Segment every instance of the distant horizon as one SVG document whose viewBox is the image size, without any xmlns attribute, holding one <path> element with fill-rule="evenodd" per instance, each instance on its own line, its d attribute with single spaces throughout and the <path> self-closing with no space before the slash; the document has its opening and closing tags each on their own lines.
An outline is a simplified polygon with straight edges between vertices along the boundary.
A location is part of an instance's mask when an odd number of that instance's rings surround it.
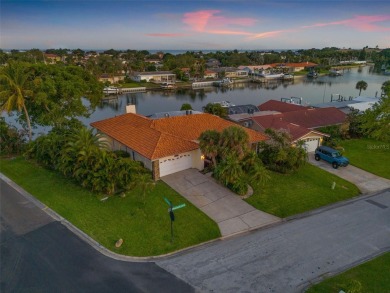
<svg viewBox="0 0 390 293">
<path fill-rule="evenodd" d="M 80 47 L 72 48 L 28 48 L 30 49 L 22 48 L 24 49 L 18 48 L 0 48 L 0 50 L 8 52 L 12 50 L 25 51 L 34 50 L 32 49 L 37 49 L 41 51 L 52 50 L 75 50 L 79 49 L 85 51 L 91 51 L 102 52 L 110 50 L 123 51 L 132 50 L 139 51 L 143 51 L 143 50 L 151 52 L 175 52 L 173 51 L 182 52 L 204 52 L 202 53 L 221 51 L 221 52 L 232 51 L 237 50 L 238 52 L 253 51 L 273 51 L 277 52 L 288 51 L 293 51 L 304 50 L 317 49 L 319 50 L 327 48 L 334 48 L 333 47 L 326 47 L 318 48 L 314 47 L 304 48 L 294 48 L 280 49 L 276 48 L 264 49 L 236 49 L 238 48 L 232 49 L 144 49 L 122 48 L 118 48 L 96 49 L 88 49 Z M 361 48 L 356 48 L 334 47 L 343 50 L 361 50 L 365 48 L 365 46 Z M 383 48 L 377 47 L 379 48 L 368 46 L 368 49 L 376 49 L 381 50 L 390 49 L 390 47 Z"/>
<path fill-rule="evenodd" d="M 98 1 L 84 0 L 61 1 L 55 0 L 2 0 L 0 15 L 1 44 L 4 49 L 23 48 L 132 48 L 139 51 L 143 48 L 158 48 L 163 51 L 176 50 L 194 51 L 201 47 L 205 50 L 233 50 L 238 47 L 240 51 L 251 50 L 270 50 L 274 48 L 285 50 L 292 48 L 322 48 L 327 47 L 350 48 L 376 47 L 385 48 L 390 47 L 390 2 L 383 0 L 344 0 L 324 1 L 302 0 L 244 0 L 240 1 L 222 0 L 194 1 L 162 0 L 147 0 L 136 2 L 132 0 L 102 0 Z"/>
</svg>

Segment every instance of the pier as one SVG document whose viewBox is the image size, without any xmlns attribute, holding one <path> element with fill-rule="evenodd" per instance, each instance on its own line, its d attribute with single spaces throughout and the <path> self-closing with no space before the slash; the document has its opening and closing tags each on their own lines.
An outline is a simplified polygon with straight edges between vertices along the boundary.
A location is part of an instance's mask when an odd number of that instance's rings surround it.
<svg viewBox="0 0 390 293">
<path fill-rule="evenodd" d="M 146 92 L 146 87 L 135 87 L 133 88 L 119 88 L 119 93 L 125 93 L 142 92 Z"/>
</svg>

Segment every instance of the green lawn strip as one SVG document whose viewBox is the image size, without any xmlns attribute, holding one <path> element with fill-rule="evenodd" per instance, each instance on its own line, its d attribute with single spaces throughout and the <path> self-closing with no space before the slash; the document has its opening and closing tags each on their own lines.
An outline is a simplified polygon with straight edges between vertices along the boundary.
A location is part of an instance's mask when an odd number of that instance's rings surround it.
<svg viewBox="0 0 390 293">
<path fill-rule="evenodd" d="M 359 194 L 359 189 L 351 183 L 312 165 L 308 163 L 296 172 L 291 174 L 282 174 L 271 171 L 271 178 L 263 187 L 256 182 L 250 183 L 254 190 L 254 194 L 249 198 L 245 200 L 258 209 L 283 218 L 308 211 L 314 209 L 333 203 L 353 197 Z M 332 187 L 333 182 L 337 182 L 335 187 L 332 191 Z"/>
<path fill-rule="evenodd" d="M 108 249 L 121 254 L 136 256 L 149 256 L 163 254 L 194 245 L 219 237 L 220 233 L 217 224 L 210 219 L 167 185 L 161 181 L 157 182 L 155 188 L 147 193 L 144 200 L 140 192 L 136 189 L 127 193 L 126 197 L 112 196 L 105 201 L 101 201 L 102 195 L 98 196 L 80 187 L 56 172 L 45 169 L 32 162 L 19 158 L 11 160 L 1 159 L 0 164 L 0 171 L 10 178 L 42 202 L 54 210 Z M 186 207 L 175 211 L 174 234 L 174 240 L 171 244 L 170 221 L 168 210 L 168 206 L 163 199 L 164 195 L 176 205 L 185 203 Z M 115 248 L 115 242 L 120 238 L 124 239 L 124 243 L 119 249 Z"/>
<path fill-rule="evenodd" d="M 387 253 L 370 261 L 360 265 L 334 277 L 328 279 L 312 287 L 306 292 L 311 293 L 328 293 L 333 292 L 338 293 L 341 289 L 345 292 L 362 292 L 367 293 L 386 292 L 390 292 L 390 283 L 389 279 L 390 265 L 390 253 Z"/>
<path fill-rule="evenodd" d="M 359 139 L 344 140 L 339 143 L 346 151 L 342 154 L 347 157 L 352 165 L 382 177 L 390 179 L 390 166 L 389 162 L 390 154 L 390 144 L 383 142 L 364 138 Z"/>
</svg>

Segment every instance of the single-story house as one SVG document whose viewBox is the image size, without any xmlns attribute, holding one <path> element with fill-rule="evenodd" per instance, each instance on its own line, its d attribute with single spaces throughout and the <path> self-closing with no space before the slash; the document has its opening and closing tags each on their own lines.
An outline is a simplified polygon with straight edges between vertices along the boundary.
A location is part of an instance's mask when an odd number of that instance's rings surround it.
<svg viewBox="0 0 390 293">
<path fill-rule="evenodd" d="M 304 109 L 310 109 L 310 107 L 306 107 L 301 105 L 284 102 L 279 101 L 275 100 L 269 100 L 257 106 L 260 111 L 275 111 L 283 113 L 288 112 L 294 111 L 298 111 Z"/>
<path fill-rule="evenodd" d="M 52 64 L 60 61 L 64 61 L 64 57 L 63 59 L 61 56 L 54 54 L 45 53 L 44 56 L 44 58 L 47 63 L 51 63 Z"/>
<path fill-rule="evenodd" d="M 163 176 L 187 169 L 192 168 L 203 170 L 204 166 L 204 157 L 199 148 L 198 139 L 203 131 L 213 129 L 219 131 L 233 125 L 237 126 L 237 124 L 223 119 L 217 116 L 205 113 L 196 114 L 191 111 L 183 111 L 183 115 L 170 117 L 169 113 L 162 118 L 161 117 L 154 119 L 133 113 L 129 113 L 111 118 L 91 123 L 91 126 L 95 128 L 105 136 L 110 145 L 113 150 L 123 150 L 129 153 L 134 160 L 143 162 L 144 166 L 153 172 L 153 178 L 156 180 Z M 265 135 L 250 129 L 244 128 L 249 135 L 250 141 L 252 147 L 257 147 L 257 143 L 268 139 Z"/>
<path fill-rule="evenodd" d="M 316 147 L 320 145 L 323 137 L 328 135 L 315 130 L 316 128 L 334 125 L 338 125 L 344 123 L 346 119 L 346 114 L 338 109 L 333 107 L 323 108 L 314 108 L 272 100 L 270 100 L 258 106 L 261 111 L 276 111 L 270 115 L 257 115 L 251 118 L 252 121 L 251 128 L 255 130 L 263 132 L 266 128 L 281 129 L 285 129 L 292 135 L 293 143 L 299 140 L 303 140 L 305 143 L 307 151 L 310 152 L 314 151 Z"/>
<path fill-rule="evenodd" d="M 205 70 L 204 74 L 204 78 L 218 78 L 218 73 L 214 71 L 210 70 Z"/>
<path fill-rule="evenodd" d="M 108 74 L 103 74 L 97 79 L 101 82 L 107 82 L 107 81 L 113 84 L 116 83 L 120 82 L 118 81 L 123 81 L 125 79 L 125 75 L 116 75 L 112 76 Z"/>
<path fill-rule="evenodd" d="M 300 62 L 298 63 L 276 63 L 272 64 L 272 67 L 275 68 L 284 69 L 289 71 L 290 72 L 296 72 L 301 71 L 307 68 L 310 68 L 318 66 L 318 64 L 310 62 Z"/>
<path fill-rule="evenodd" d="M 305 149 L 309 152 L 313 152 L 322 143 L 323 137 L 328 135 L 321 132 L 298 125 L 294 123 L 288 122 L 283 120 L 280 115 L 284 114 L 277 114 L 275 115 L 267 115 L 252 117 L 253 125 L 252 123 L 251 128 L 257 131 L 264 132 L 268 128 L 279 130 L 285 130 L 290 134 L 291 138 L 291 142 L 294 146 L 299 141 L 303 141 Z"/>
<path fill-rule="evenodd" d="M 171 83 L 175 83 L 176 81 L 176 74 L 173 73 L 169 71 L 156 71 L 154 72 L 139 72 L 134 74 L 131 78 L 133 80 L 138 82 L 142 81 L 146 81 L 148 82 L 152 81 L 158 83 L 165 83 L 163 82 Z"/>
</svg>

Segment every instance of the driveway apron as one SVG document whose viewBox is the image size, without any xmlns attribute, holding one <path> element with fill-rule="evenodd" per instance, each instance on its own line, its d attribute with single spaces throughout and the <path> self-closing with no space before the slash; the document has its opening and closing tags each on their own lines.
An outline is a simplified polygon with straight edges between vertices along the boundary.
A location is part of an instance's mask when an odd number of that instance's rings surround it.
<svg viewBox="0 0 390 293">
<path fill-rule="evenodd" d="M 271 215 L 256 209 L 244 201 L 237 195 L 218 183 L 212 178 L 202 174 L 197 169 L 188 169 L 183 171 L 168 175 L 161 178 L 161 179 L 207 215 L 218 224 L 222 236 L 224 237 L 243 232 L 257 228 L 266 226 L 280 221 L 280 218 Z"/>
<path fill-rule="evenodd" d="M 390 180 L 385 178 L 380 177 L 351 165 L 349 165 L 346 167 L 339 167 L 338 169 L 334 169 L 331 164 L 322 160 L 318 161 L 314 160 L 314 153 L 309 153 L 309 162 L 314 165 L 329 172 L 338 176 L 356 185 L 360 190 L 364 194 L 369 194 L 374 193 L 390 188 Z"/>
</svg>

